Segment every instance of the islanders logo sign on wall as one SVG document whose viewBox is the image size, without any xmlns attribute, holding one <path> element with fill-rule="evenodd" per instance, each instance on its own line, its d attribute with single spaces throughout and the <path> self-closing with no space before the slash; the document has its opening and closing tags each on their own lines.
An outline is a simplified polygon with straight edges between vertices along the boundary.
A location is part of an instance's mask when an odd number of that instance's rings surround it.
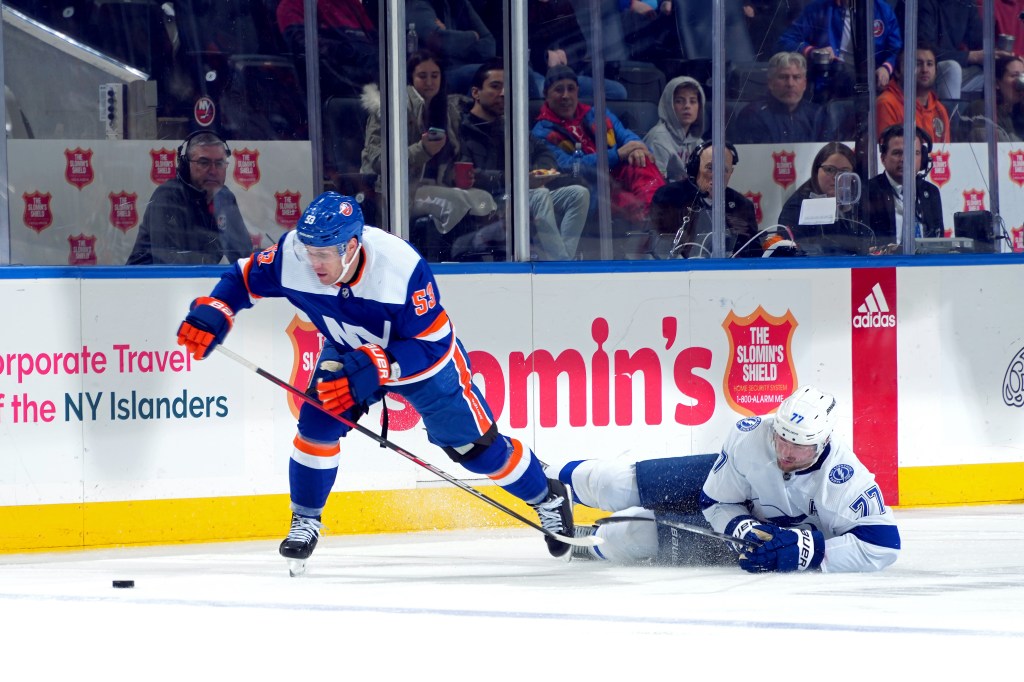
<svg viewBox="0 0 1024 682">
<path fill-rule="evenodd" d="M 735 412 L 747 416 L 756 416 L 768 414 L 776 410 L 780 403 L 795 390 L 797 383 L 792 354 L 792 338 L 798 323 L 789 309 L 782 317 L 770 315 L 760 304 L 752 314 L 741 317 L 731 311 L 722 324 L 728 338 L 730 346 L 723 384 L 724 397 Z"/>
</svg>

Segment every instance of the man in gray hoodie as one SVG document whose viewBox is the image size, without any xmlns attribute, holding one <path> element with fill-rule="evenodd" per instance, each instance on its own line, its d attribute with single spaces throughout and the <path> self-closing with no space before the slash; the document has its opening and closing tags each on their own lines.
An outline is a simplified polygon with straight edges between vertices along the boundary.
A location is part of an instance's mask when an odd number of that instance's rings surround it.
<svg viewBox="0 0 1024 682">
<path fill-rule="evenodd" d="M 697 80 L 682 75 L 668 82 L 659 101 L 659 122 L 645 135 L 644 142 L 652 152 L 659 170 L 669 183 L 687 178 L 685 167 L 690 154 L 702 140 L 702 136 L 705 131 L 705 95 Z"/>
</svg>

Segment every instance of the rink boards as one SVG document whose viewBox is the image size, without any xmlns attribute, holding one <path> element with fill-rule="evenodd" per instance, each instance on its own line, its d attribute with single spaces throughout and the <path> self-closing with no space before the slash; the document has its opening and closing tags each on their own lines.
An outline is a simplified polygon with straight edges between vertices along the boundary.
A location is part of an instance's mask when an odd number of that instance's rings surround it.
<svg viewBox="0 0 1024 682">
<path fill-rule="evenodd" d="M 665 263 L 626 269 L 586 264 L 570 273 L 557 266 L 500 266 L 485 274 L 449 266 L 437 267 L 441 298 L 471 356 L 476 377 L 503 431 L 524 441 L 549 463 L 592 457 L 637 459 L 714 452 L 737 419 L 769 415 L 796 385 L 811 382 L 838 395 L 839 436 L 875 471 L 889 504 L 907 506 L 1024 501 L 1024 313 L 1022 268 L 1009 257 L 987 264 L 965 255 L 955 260 L 878 259 L 868 268 L 846 266 L 860 261 L 833 261 L 826 267 L 779 268 L 777 261 L 742 270 L 708 263 L 686 272 Z M 191 299 L 209 292 L 220 270 L 201 269 L 190 279 L 171 269 L 0 269 L 0 290 L 7 312 L 0 336 L 0 551 L 279 536 L 288 525 L 287 470 L 297 408 L 285 391 L 219 354 L 199 363 L 186 357 L 173 338 Z M 324 521 L 333 533 L 399 531 L 515 523 L 509 518 L 358 433 L 343 440 L 341 470 Z M 266 300 L 239 314 L 226 346 L 284 380 L 304 388 L 320 342 L 312 325 L 283 300 Z M 417 413 L 397 397 L 388 398 L 390 440 L 473 485 L 481 484 L 428 443 Z M 379 405 L 360 423 L 379 430 Z M 485 492 L 521 510 L 517 503 L 489 485 Z"/>
</svg>

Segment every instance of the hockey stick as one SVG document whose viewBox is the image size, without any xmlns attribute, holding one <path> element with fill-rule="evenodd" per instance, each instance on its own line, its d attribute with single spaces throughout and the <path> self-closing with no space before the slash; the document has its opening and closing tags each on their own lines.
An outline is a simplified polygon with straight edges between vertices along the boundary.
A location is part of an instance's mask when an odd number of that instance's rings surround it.
<svg viewBox="0 0 1024 682">
<path fill-rule="evenodd" d="M 444 471 L 412 454 L 389 440 L 367 428 L 340 415 L 327 410 L 319 400 L 307 394 L 285 381 L 280 379 L 222 345 L 217 345 L 215 349 L 321 411 L 351 428 L 371 438 L 381 445 L 390 449 L 407 459 L 463 490 L 527 525 L 558 541 L 569 545 L 582 546 L 593 546 L 604 541 L 593 536 L 580 538 L 570 537 L 555 533 L 524 517 L 508 507 L 475 489 Z"/>
<path fill-rule="evenodd" d="M 596 520 L 595 525 L 601 525 L 612 523 L 634 521 L 648 521 L 717 539 L 732 544 L 741 551 L 752 547 L 753 543 L 733 536 L 721 533 L 699 526 L 682 522 L 635 516 L 610 516 Z"/>
</svg>

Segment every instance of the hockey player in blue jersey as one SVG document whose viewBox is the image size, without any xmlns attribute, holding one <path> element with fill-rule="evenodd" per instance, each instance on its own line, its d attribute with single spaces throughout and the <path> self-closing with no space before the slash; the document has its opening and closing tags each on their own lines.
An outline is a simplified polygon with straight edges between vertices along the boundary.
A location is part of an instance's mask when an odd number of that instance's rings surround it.
<svg viewBox="0 0 1024 682">
<path fill-rule="evenodd" d="M 640 520 L 575 527 L 577 537 L 595 532 L 606 541 L 599 547 L 573 547 L 570 558 L 605 559 L 623 562 L 652 561 L 671 564 L 712 565 L 735 561 L 748 572 L 820 570 L 824 572 L 880 571 L 895 561 L 901 544 L 892 509 L 886 506 L 873 474 L 832 433 L 837 420 L 835 397 L 805 385 L 782 402 L 775 416 L 742 418 L 729 433 L 720 454 L 647 460 L 632 463 L 609 460 L 572 461 L 560 468 L 558 478 L 569 485 L 577 502 Z M 661 520 L 699 526 L 747 541 L 735 552 L 727 542 L 654 521 Z"/>
<path fill-rule="evenodd" d="M 236 312 L 266 297 L 284 297 L 305 313 L 326 339 L 310 385 L 327 409 L 354 422 L 390 390 L 403 396 L 421 415 L 430 441 L 467 470 L 490 477 L 495 483 L 535 508 L 546 531 L 573 536 L 571 504 L 564 484 L 548 479 L 534 453 L 517 439 L 500 434 L 481 392 L 473 383 L 469 359 L 443 306 L 440 292 L 428 264 L 407 242 L 376 227 L 365 226 L 359 205 L 351 198 L 327 191 L 307 206 L 296 227 L 267 250 L 237 262 L 207 297 L 196 298 L 178 332 L 178 340 L 197 360 L 208 356 L 231 328 Z M 318 541 L 321 515 L 340 466 L 340 440 L 350 428 L 308 404 L 301 407 L 289 468 L 292 527 L 279 548 L 294 574 L 302 572 Z M 564 556 L 570 546 L 545 534 L 550 554 Z"/>
</svg>

